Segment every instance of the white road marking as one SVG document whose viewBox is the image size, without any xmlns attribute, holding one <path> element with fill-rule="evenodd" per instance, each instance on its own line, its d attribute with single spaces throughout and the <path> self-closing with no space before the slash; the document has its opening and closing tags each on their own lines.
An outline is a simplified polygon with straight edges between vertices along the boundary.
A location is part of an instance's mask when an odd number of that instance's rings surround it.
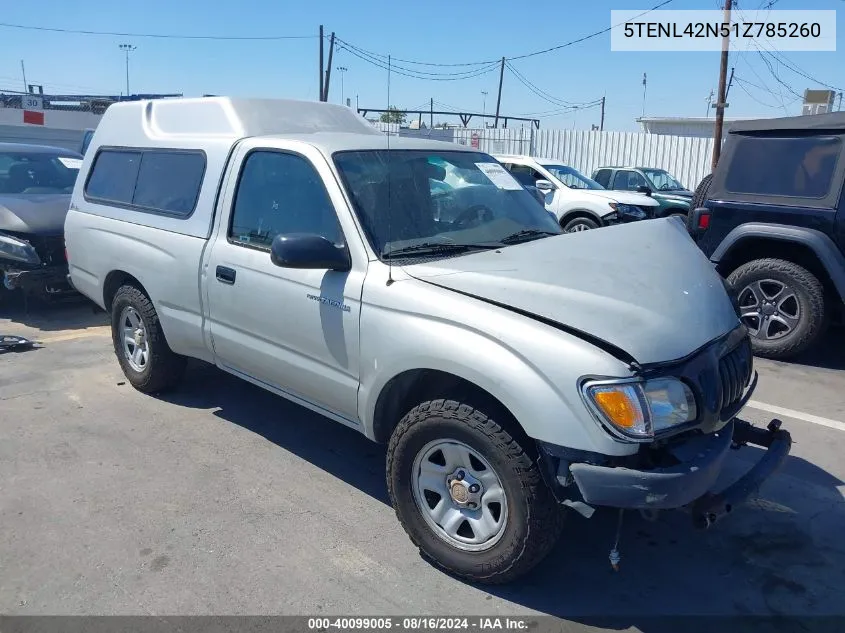
<svg viewBox="0 0 845 633">
<path fill-rule="evenodd" d="M 764 403 L 753 400 L 749 400 L 746 406 L 761 411 L 812 423 L 841 431 L 845 431 L 845 423 L 839 421 L 818 416 L 794 410 Z"/>
</svg>

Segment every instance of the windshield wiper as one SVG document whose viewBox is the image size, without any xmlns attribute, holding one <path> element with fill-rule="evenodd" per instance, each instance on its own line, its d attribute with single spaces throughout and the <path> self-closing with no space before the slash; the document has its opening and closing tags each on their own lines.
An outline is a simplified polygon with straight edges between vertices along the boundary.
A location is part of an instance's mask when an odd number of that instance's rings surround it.
<svg viewBox="0 0 845 633">
<path fill-rule="evenodd" d="M 445 242 L 424 242 L 417 244 L 411 245 L 390 250 L 382 253 L 382 258 L 389 258 L 407 256 L 413 255 L 420 256 L 461 253 L 473 250 L 486 250 L 498 247 L 479 244 L 468 244 Z"/>
<path fill-rule="evenodd" d="M 516 244 L 554 235 L 558 235 L 561 233 L 537 229 L 525 229 L 502 238 L 499 242 L 502 244 L 509 245 Z"/>
</svg>

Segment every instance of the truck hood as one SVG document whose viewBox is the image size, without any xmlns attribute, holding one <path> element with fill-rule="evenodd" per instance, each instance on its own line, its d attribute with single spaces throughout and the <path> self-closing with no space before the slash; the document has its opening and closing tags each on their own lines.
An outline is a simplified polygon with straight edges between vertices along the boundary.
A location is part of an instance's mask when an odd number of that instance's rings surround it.
<svg viewBox="0 0 845 633">
<path fill-rule="evenodd" d="M 708 260 L 690 238 L 682 224 L 675 219 L 660 219 L 550 237 L 493 251 L 485 251 L 435 262 L 405 266 L 404 270 L 414 278 L 522 313 L 588 335 L 621 350 L 641 364 L 659 363 L 682 358 L 738 326 L 738 318 L 721 280 Z"/>
<path fill-rule="evenodd" d="M 644 207 L 655 207 L 660 204 L 652 198 L 643 194 L 625 191 L 574 189 L 579 194 L 585 194 L 613 202 Z"/>
<path fill-rule="evenodd" d="M 39 235 L 59 235 L 63 233 L 64 221 L 68 211 L 71 199 L 71 194 L 0 194 L 0 231 Z"/>
</svg>

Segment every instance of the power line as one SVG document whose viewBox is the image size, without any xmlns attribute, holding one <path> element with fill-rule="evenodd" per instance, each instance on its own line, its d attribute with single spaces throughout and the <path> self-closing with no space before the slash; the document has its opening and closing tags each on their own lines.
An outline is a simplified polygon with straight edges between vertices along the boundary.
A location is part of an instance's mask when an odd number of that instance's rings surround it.
<svg viewBox="0 0 845 633">
<path fill-rule="evenodd" d="M 528 113 L 520 114 L 520 116 L 531 117 L 550 117 L 572 113 L 578 111 L 585 110 L 597 107 L 601 105 L 601 100 L 596 101 L 598 102 L 582 105 L 572 106 L 556 110 L 541 112 Z"/>
<path fill-rule="evenodd" d="M 580 38 L 566 42 L 562 44 L 520 55 L 506 58 L 511 61 L 533 57 L 566 48 L 591 39 L 608 32 L 623 25 L 623 21 Z M 404 59 L 391 58 L 392 60 L 407 64 L 420 65 L 436 67 L 481 66 L 492 64 L 498 64 L 500 60 L 489 60 L 473 62 L 449 63 L 428 62 Z M 339 38 L 336 38 L 347 46 L 355 49 L 361 53 L 378 59 L 385 64 L 388 56 L 361 48 Z M 663 1 L 635 16 L 631 19 L 636 19 L 670 4 L 673 0 L 663 0 Z"/>
<path fill-rule="evenodd" d="M 71 34 L 99 36 L 107 36 L 141 38 L 197 40 L 267 41 L 274 40 L 312 39 L 319 37 L 315 35 L 282 35 L 260 36 L 235 36 L 213 35 L 187 35 L 152 33 L 134 33 L 98 31 L 36 26 L 7 23 L 0 23 L 0 27 L 5 28 Z"/>
<path fill-rule="evenodd" d="M 580 38 L 555 46 L 545 49 L 517 56 L 507 58 L 512 61 L 531 57 L 559 50 L 588 40 L 603 34 L 609 32 L 613 29 L 623 25 L 625 22 L 615 24 Z M 656 10 L 657 10 L 673 1 L 674 0 L 664 0 L 651 8 L 631 18 L 636 19 Z"/>
<path fill-rule="evenodd" d="M 814 83 L 835 91 L 841 91 L 844 89 L 832 85 L 818 79 L 810 74 L 777 50 L 765 48 L 765 45 L 752 40 L 752 43 L 758 50 L 762 50 L 788 69 L 793 72 Z M 761 8 L 772 9 L 770 8 L 780 0 L 767 0 Z M 742 11 L 738 9 L 739 14 L 747 21 L 748 21 Z"/>
<path fill-rule="evenodd" d="M 390 68 L 385 64 L 367 57 L 348 47 L 338 41 L 336 46 L 348 52 L 359 59 L 384 70 L 389 70 L 393 73 L 417 79 L 433 81 L 455 81 L 479 77 L 494 70 L 498 64 L 498 62 L 487 67 L 472 71 L 467 71 L 471 74 L 463 74 L 459 76 L 429 76 L 417 74 L 410 72 L 404 68 L 398 69 L 391 64 Z"/>
<path fill-rule="evenodd" d="M 422 78 L 431 77 L 452 77 L 463 78 L 467 76 L 473 76 L 487 68 L 477 68 L 470 70 L 451 72 L 436 72 L 416 70 L 399 65 L 393 62 L 391 57 L 391 69 L 395 71 L 397 69 L 401 70 L 412 75 L 418 75 Z M 361 48 L 343 41 L 339 38 L 335 38 L 343 48 L 372 64 L 386 67 L 386 61 L 378 58 L 376 54 L 370 53 Z M 499 61 L 494 61 L 487 64 L 487 67 L 493 67 L 498 65 Z"/>
<path fill-rule="evenodd" d="M 417 61 L 390 57 L 392 61 L 408 64 L 435 67 L 454 67 L 481 66 L 493 63 L 498 63 L 500 60 L 488 60 L 476 62 L 449 63 L 429 62 Z M 380 58 L 386 62 L 388 56 L 383 54 L 367 50 L 343 40 L 339 38 L 335 38 L 343 43 L 361 52 L 369 55 L 373 57 Z"/>
<path fill-rule="evenodd" d="M 517 78 L 522 83 L 537 96 L 551 104 L 564 108 L 581 106 L 586 104 L 599 103 L 600 99 L 588 102 L 576 103 L 570 102 L 554 97 L 531 82 L 515 68 L 510 62 L 506 62 L 506 65 Z"/>
<path fill-rule="evenodd" d="M 757 98 L 752 94 L 745 88 L 745 84 L 760 88 L 754 84 L 745 81 L 740 78 L 735 76 L 734 78 L 739 88 L 754 101 L 766 107 L 777 109 L 782 107 L 782 105 L 773 104 L 769 104 L 762 101 Z"/>
</svg>

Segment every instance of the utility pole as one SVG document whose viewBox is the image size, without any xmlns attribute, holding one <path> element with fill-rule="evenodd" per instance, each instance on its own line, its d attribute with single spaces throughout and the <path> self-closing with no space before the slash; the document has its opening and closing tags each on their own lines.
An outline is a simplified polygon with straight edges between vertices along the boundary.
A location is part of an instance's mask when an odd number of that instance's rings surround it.
<svg viewBox="0 0 845 633">
<path fill-rule="evenodd" d="M 605 110 L 606 98 L 604 95 L 601 100 L 601 117 L 600 122 L 599 131 L 603 131 L 604 127 L 605 115 Z"/>
<path fill-rule="evenodd" d="M 433 129 L 434 126 L 433 121 L 433 98 L 431 98 L 430 103 L 430 129 Z"/>
<path fill-rule="evenodd" d="M 137 47 L 133 45 L 124 43 L 119 45 L 119 48 L 124 51 L 125 55 L 126 79 L 126 98 L 128 99 L 130 94 L 129 81 L 129 56 L 130 52 L 135 51 Z"/>
<path fill-rule="evenodd" d="M 21 60 L 21 66 L 24 88 L 24 93 L 28 93 L 30 91 L 29 90 L 26 78 L 25 71 L 24 60 Z M 841 92 L 840 94 L 840 107 L 841 105 Z"/>
<path fill-rule="evenodd" d="M 498 124 L 500 112 L 501 98 L 503 81 L 503 77 L 505 65 L 506 58 L 502 56 L 500 71 L 500 78 L 499 83 L 496 110 L 494 125 L 494 127 L 498 128 Z"/>
<path fill-rule="evenodd" d="M 343 104 L 345 95 L 344 88 L 344 82 L 345 72 L 349 69 L 344 66 L 339 66 L 335 68 L 341 73 L 341 104 Z"/>
<path fill-rule="evenodd" d="M 324 84 L 324 28 L 322 24 L 319 27 L 319 92 L 318 97 L 321 102 L 323 100 Z"/>
<path fill-rule="evenodd" d="M 714 171 L 720 157 L 724 122 L 724 112 L 727 105 L 726 101 L 727 97 L 727 71 L 729 56 L 729 45 L 730 41 L 729 34 L 730 29 L 728 29 L 722 41 L 722 45 L 718 91 L 716 107 L 716 116 L 714 134 L 714 142 L 711 167 Z M 731 22 L 731 10 L 733 0 L 725 0 L 723 22 L 729 25 Z"/>
<path fill-rule="evenodd" d="M 325 76 L 324 90 L 322 98 L 322 101 L 327 102 L 329 93 L 332 61 L 335 42 L 335 34 L 333 31 L 330 38 L 330 44 L 328 56 L 328 62 L 326 67 Z"/>
<path fill-rule="evenodd" d="M 644 73 L 642 82 L 643 88 L 643 92 L 642 113 L 641 118 L 645 117 L 646 100 L 647 88 L 647 75 L 648 74 Z"/>
</svg>

